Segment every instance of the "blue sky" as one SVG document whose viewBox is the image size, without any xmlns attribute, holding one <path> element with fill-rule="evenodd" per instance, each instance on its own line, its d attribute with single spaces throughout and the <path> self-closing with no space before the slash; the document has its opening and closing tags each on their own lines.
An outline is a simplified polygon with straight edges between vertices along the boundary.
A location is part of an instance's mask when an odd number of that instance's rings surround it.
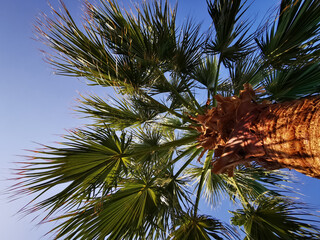
<svg viewBox="0 0 320 240">
<path fill-rule="evenodd" d="M 39 146 L 35 142 L 49 144 L 62 139 L 58 136 L 65 133 L 65 129 L 69 129 L 82 126 L 86 121 L 78 117 L 72 109 L 76 104 L 75 100 L 79 93 L 95 92 L 103 96 L 107 94 L 106 89 L 95 87 L 87 87 L 83 80 L 58 76 L 54 75 L 50 66 L 43 61 L 43 56 L 39 50 L 44 47 L 38 42 L 33 40 L 33 26 L 35 19 L 41 11 L 49 13 L 49 9 L 46 0 L 35 0 L 29 1 L 11 0 L 2 2 L 0 10 L 0 67 L 1 73 L 0 86 L 0 130 L 1 134 L 0 141 L 1 156 L 0 175 L 0 193 L 4 193 L 6 188 L 13 182 L 6 180 L 12 177 L 12 168 L 18 167 L 14 162 L 22 161 L 24 157 L 18 156 L 28 154 L 24 149 L 35 149 Z M 24 198 L 10 203 L 6 194 L 0 194 L 0 227 L 1 239 L 12 240 L 24 240 L 53 239 L 42 236 L 49 230 L 52 224 L 36 226 L 37 221 L 31 222 L 33 217 L 26 217 L 21 219 L 21 215 L 13 215 L 31 198 Z M 194 1 L 190 0 L 180 0 L 178 13 L 179 21 L 183 21 L 188 14 L 198 21 L 203 21 L 205 28 L 210 22 L 207 12 L 205 0 Z M 320 210 L 320 185 L 318 180 L 296 174 L 301 184 L 294 186 L 295 190 L 299 188 L 304 195 L 303 200 Z M 259 19 L 264 16 L 267 10 L 280 0 L 257 0 L 252 6 L 247 15 L 251 18 L 255 17 Z M 66 3 L 76 18 L 81 18 L 81 0 L 65 0 Z M 219 211 L 213 211 L 217 218 L 227 219 L 221 213 L 225 207 L 221 206 Z M 56 5 L 57 0 L 51 0 L 52 4 Z M 209 207 L 203 211 L 211 211 Z"/>
</svg>

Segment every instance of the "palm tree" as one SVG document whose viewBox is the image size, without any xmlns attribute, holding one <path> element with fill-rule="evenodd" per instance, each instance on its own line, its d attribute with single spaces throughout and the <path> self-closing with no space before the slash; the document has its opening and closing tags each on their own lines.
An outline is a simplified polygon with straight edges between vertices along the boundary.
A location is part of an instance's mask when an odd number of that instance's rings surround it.
<svg viewBox="0 0 320 240">
<path fill-rule="evenodd" d="M 209 215 L 199 214 L 199 203 L 202 196 L 213 206 L 226 194 L 234 203 L 241 203 L 243 210 L 234 211 L 233 225 L 243 226 L 248 239 L 257 239 L 257 232 L 264 231 L 270 239 L 289 239 L 306 236 L 316 240 L 320 236 L 316 227 L 306 223 L 303 217 L 291 217 L 301 214 L 286 203 L 293 202 L 281 194 L 286 191 L 284 181 L 288 181 L 288 174 L 275 169 L 283 167 L 294 168 L 312 176 L 319 177 L 317 134 L 312 131 L 317 127 L 318 97 L 308 96 L 317 93 L 320 86 L 319 49 L 319 35 L 320 3 L 312 0 L 298 1 L 282 0 L 276 21 L 253 32 L 249 30 L 249 23 L 241 19 L 246 9 L 240 0 L 225 0 L 207 1 L 214 28 L 201 35 L 200 26 L 188 20 L 179 29 L 175 24 L 177 7 L 171 8 L 167 2 L 144 3 L 135 9 L 136 14 L 121 10 L 114 0 L 101 1 L 99 5 L 85 4 L 86 21 L 83 26 L 78 26 L 63 3 L 61 13 L 52 8 L 55 16 L 54 20 L 45 16 L 36 26 L 37 34 L 51 49 L 47 59 L 61 75 L 86 78 L 93 85 L 113 88 L 119 97 L 107 100 L 95 95 L 82 96 L 78 110 L 93 120 L 85 129 L 71 130 L 59 147 L 45 146 L 21 169 L 22 180 L 15 188 L 23 193 L 35 193 L 36 197 L 24 211 L 31 212 L 41 209 L 48 212 L 44 220 L 56 220 L 60 224 L 52 231 L 57 231 L 56 238 L 71 239 L 235 239 L 240 237 L 234 228 Z M 63 189 L 42 200 L 37 200 L 48 191 L 62 184 Z M 296 126 L 289 138 L 277 124 L 285 124 L 288 129 Z M 246 220 L 261 212 L 261 207 L 268 207 L 259 220 Z M 286 220 L 276 227 L 265 227 L 261 222 L 276 224 L 282 219 Z M 230 75 L 221 74 L 221 68 L 227 69 Z M 317 162 L 311 167 L 307 164 L 313 160 Z M 292 145 L 298 149 L 293 152 Z M 279 206 L 279 212 L 273 209 Z"/>
</svg>

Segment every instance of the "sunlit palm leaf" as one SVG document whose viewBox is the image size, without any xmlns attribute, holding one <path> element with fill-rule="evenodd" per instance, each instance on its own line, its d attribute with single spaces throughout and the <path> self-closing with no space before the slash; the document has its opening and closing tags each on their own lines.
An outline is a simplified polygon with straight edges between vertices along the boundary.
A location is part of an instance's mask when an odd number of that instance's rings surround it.
<svg viewBox="0 0 320 240">
<path fill-rule="evenodd" d="M 277 171 L 269 171 L 256 167 L 245 168 L 240 166 L 238 169 L 235 169 L 233 178 L 223 174 L 219 175 L 212 173 L 211 169 L 207 169 L 204 180 L 203 195 L 207 201 L 213 204 L 218 204 L 227 194 L 232 201 L 238 199 L 243 203 L 243 197 L 248 201 L 253 200 L 263 193 L 268 192 L 273 195 L 278 195 L 282 191 L 284 192 L 289 190 L 282 182 L 289 181 L 289 176 L 284 173 Z M 199 184 L 202 168 L 189 168 L 186 172 L 195 182 L 195 184 Z M 275 191 L 270 191 L 271 188 Z"/>
<path fill-rule="evenodd" d="M 95 83 L 108 85 L 114 85 L 118 74 L 118 69 L 115 68 L 117 60 L 105 46 L 105 43 L 94 33 L 94 29 L 88 25 L 83 31 L 77 26 L 66 7 L 62 2 L 64 12 L 59 13 L 53 9 L 58 22 L 56 22 L 44 16 L 44 20 L 39 20 L 36 28 L 39 39 L 58 53 L 54 55 L 48 54 L 46 59 L 57 69 L 57 73 L 69 76 L 84 76 Z"/>
<path fill-rule="evenodd" d="M 218 71 L 218 65 L 217 60 L 215 57 L 211 57 L 207 56 L 198 67 L 195 70 L 192 76 L 195 80 L 199 82 L 206 87 L 208 91 L 212 93 L 214 89 L 214 81 L 217 77 Z"/>
<path fill-rule="evenodd" d="M 176 48 L 176 31 L 175 27 L 176 9 L 171 10 L 167 2 L 164 4 L 154 2 L 154 5 L 142 4 L 141 8 L 136 8 L 137 12 L 137 17 L 136 17 L 125 11 L 124 15 L 115 1 L 103 1 L 102 3 L 103 7 L 97 9 L 90 4 L 91 15 L 97 24 L 97 29 L 106 41 L 111 49 L 117 54 L 133 57 L 137 60 L 148 65 L 154 66 L 156 64 L 160 64 L 166 60 L 173 57 L 175 46 Z"/>
<path fill-rule="evenodd" d="M 154 106 L 147 100 L 143 100 L 136 97 L 132 97 L 132 99 L 114 100 L 114 104 L 109 104 L 101 98 L 97 96 L 91 96 L 89 97 L 84 97 L 80 100 L 82 105 L 79 108 L 79 112 L 85 113 L 89 117 L 95 119 L 95 125 L 102 126 L 106 126 L 111 127 L 115 129 L 123 129 L 129 127 L 135 127 L 152 120 L 159 114 L 167 111 L 160 106 Z"/>
<path fill-rule="evenodd" d="M 45 200 L 39 202 L 35 208 L 49 208 L 51 213 L 60 208 L 69 208 L 91 197 L 103 193 L 107 193 L 116 187 L 118 182 L 124 175 L 127 171 L 131 161 L 127 156 L 131 151 L 131 138 L 122 133 L 120 137 L 113 131 L 109 129 L 98 129 L 89 131 L 81 130 L 72 132 L 71 135 L 65 137 L 69 142 L 62 143 L 63 147 L 58 148 L 46 146 L 44 150 L 37 152 L 41 156 L 36 156 L 21 170 L 25 172 L 25 178 L 18 189 L 41 195 L 45 192 L 61 184 L 68 184 L 64 189 Z"/>
<path fill-rule="evenodd" d="M 161 208 L 161 194 L 157 191 L 156 187 L 151 184 L 153 182 L 137 181 L 127 183 L 116 193 L 94 201 L 90 205 L 88 204 L 71 214 L 66 216 L 68 218 L 59 228 L 59 238 L 65 239 L 66 236 L 69 239 L 102 239 L 108 236 L 108 239 L 131 239 L 135 237 L 147 234 L 151 227 L 156 229 L 158 218 L 163 216 L 163 211 L 159 217 L 158 214 Z M 167 221 L 170 219 L 161 219 Z"/>
</svg>

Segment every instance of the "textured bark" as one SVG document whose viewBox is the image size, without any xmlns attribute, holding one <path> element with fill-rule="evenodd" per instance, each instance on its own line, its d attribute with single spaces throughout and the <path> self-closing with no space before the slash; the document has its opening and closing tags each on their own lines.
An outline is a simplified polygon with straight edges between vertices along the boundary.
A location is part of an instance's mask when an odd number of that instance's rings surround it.
<svg viewBox="0 0 320 240">
<path fill-rule="evenodd" d="M 312 177 L 320 178 L 320 97 L 313 97 L 277 104 L 269 105 L 265 110 L 260 113 L 258 122 L 256 126 L 259 137 L 261 140 L 267 157 L 264 161 L 277 162 L 283 167 L 294 169 L 302 173 Z"/>
<path fill-rule="evenodd" d="M 212 165 L 214 173 L 220 173 L 229 172 L 231 175 L 234 167 L 239 164 L 249 163 L 254 160 L 259 164 L 269 169 L 287 168 L 296 170 L 311 177 L 320 178 L 320 97 L 313 97 L 276 104 L 269 104 L 265 103 L 259 104 L 254 102 L 254 93 L 250 85 L 246 85 L 239 97 L 216 97 L 218 103 L 217 107 L 208 110 L 205 115 L 200 115 L 194 118 L 200 125 L 197 129 L 201 134 L 198 139 L 201 146 L 206 150 L 215 149 L 215 153 Z"/>
</svg>

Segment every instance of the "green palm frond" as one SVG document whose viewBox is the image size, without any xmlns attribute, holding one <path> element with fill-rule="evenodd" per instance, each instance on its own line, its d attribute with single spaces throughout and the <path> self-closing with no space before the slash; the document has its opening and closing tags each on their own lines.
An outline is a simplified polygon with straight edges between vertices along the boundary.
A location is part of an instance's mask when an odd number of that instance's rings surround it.
<svg viewBox="0 0 320 240">
<path fill-rule="evenodd" d="M 162 94 L 163 100 L 166 104 L 169 104 L 170 109 L 186 109 L 190 110 L 194 113 L 201 112 L 201 108 L 198 102 L 193 95 L 190 90 L 193 86 L 193 82 L 189 80 L 189 81 L 177 74 L 170 74 L 171 79 L 169 81 L 163 74 L 161 80 L 157 82 L 152 86 L 150 94 L 155 95 Z"/>
<path fill-rule="evenodd" d="M 174 51 L 176 47 L 176 30 L 175 25 L 176 13 L 176 9 L 170 9 L 168 2 L 163 3 L 165 4 L 155 2 L 151 5 L 147 4 L 142 4 L 141 8 L 136 8 L 137 16 L 132 15 L 128 12 L 123 13 L 115 1 L 102 1 L 102 8 L 97 8 L 91 5 L 90 8 L 92 17 L 97 25 L 96 27 L 102 37 L 106 40 L 108 47 L 112 49 L 117 54 L 135 58 L 137 60 L 147 66 L 153 66 L 156 64 L 160 64 L 173 57 Z"/>
<path fill-rule="evenodd" d="M 246 239 L 258 239 L 262 240 L 277 239 L 319 239 L 320 233 L 316 226 L 309 224 L 310 220 L 305 219 L 309 214 L 303 211 L 304 207 L 293 201 L 279 197 L 274 197 L 272 198 L 261 195 L 250 205 L 244 209 L 240 209 L 234 212 L 230 212 L 234 215 L 231 220 L 233 225 L 243 226 L 247 235 Z M 305 217 L 298 217 L 303 216 Z"/>
<path fill-rule="evenodd" d="M 226 80 L 220 81 L 218 83 L 217 90 L 216 88 L 217 92 L 215 93 L 222 95 L 220 96 L 229 97 L 235 95 L 233 94 L 234 90 L 233 89 L 233 85 L 231 81 L 227 79 Z"/>
<path fill-rule="evenodd" d="M 178 43 L 177 47 L 176 47 L 174 59 L 172 59 L 173 66 L 170 69 L 174 70 L 174 72 L 182 75 L 188 79 L 190 75 L 198 66 L 201 61 L 202 53 L 203 55 L 202 46 L 203 40 L 200 34 L 200 30 L 201 24 L 194 24 L 189 18 L 181 28 L 181 31 L 177 39 Z"/>
<path fill-rule="evenodd" d="M 203 192 L 203 197 L 211 204 L 218 204 L 227 195 L 232 201 L 236 201 L 237 198 L 245 205 L 247 201 L 252 201 L 262 194 L 266 192 L 269 194 L 277 196 L 282 191 L 284 193 L 289 190 L 282 182 L 291 180 L 288 175 L 282 172 L 276 171 L 267 171 L 258 167 L 247 167 L 239 166 L 234 172 L 234 177 L 229 177 L 223 173 L 218 175 L 213 173 L 210 168 L 205 172 Z M 198 167 L 194 167 L 186 170 L 186 174 L 193 178 L 194 184 L 198 185 L 201 176 L 202 168 Z"/>
<path fill-rule="evenodd" d="M 112 104 L 109 104 L 101 98 L 93 95 L 88 97 L 83 97 L 80 101 L 81 105 L 78 111 L 84 113 L 89 117 L 96 120 L 95 121 L 94 125 L 103 126 L 107 126 L 112 128 L 121 130 L 128 127 L 132 127 L 139 126 L 144 123 L 147 123 L 152 120 L 156 118 L 157 115 L 161 113 L 166 112 L 166 109 L 158 105 L 154 106 L 151 102 L 146 99 L 140 98 L 138 96 L 134 96 L 130 99 L 123 99 L 119 100 L 111 99 L 116 103 Z"/>
<path fill-rule="evenodd" d="M 320 44 L 319 45 L 320 19 L 320 3 L 316 0 L 282 0 L 280 6 L 279 13 L 272 25 L 269 31 L 268 31 L 258 39 L 256 41 L 267 63 L 278 69 L 285 68 L 288 66 L 296 66 L 308 64 L 312 62 L 319 62 Z"/>
<path fill-rule="evenodd" d="M 162 148 L 158 150 L 155 148 L 162 146 L 167 143 L 171 143 L 173 139 L 166 139 L 169 135 L 168 131 L 165 133 L 160 129 L 148 127 L 143 129 L 138 129 L 134 134 L 137 142 L 133 146 L 133 150 L 137 153 L 141 152 L 142 154 L 137 156 L 137 161 L 141 163 L 142 167 L 141 171 L 149 171 L 158 164 L 164 163 L 162 164 L 167 164 L 171 159 L 173 154 L 176 149 L 177 145 L 171 145 L 166 148 Z M 144 153 L 146 149 L 155 149 L 155 150 Z"/>
<path fill-rule="evenodd" d="M 192 78 L 199 82 L 206 87 L 208 91 L 212 93 L 214 89 L 214 81 L 217 77 L 218 72 L 218 68 L 217 57 L 208 56 L 204 59 L 203 59 L 201 64 L 199 64 L 192 75 Z"/>
<path fill-rule="evenodd" d="M 126 182 L 120 190 L 113 194 L 104 197 L 84 206 L 76 211 L 62 217 L 65 221 L 56 228 L 60 230 L 58 237 L 62 239 L 103 239 L 108 236 L 108 239 L 131 239 L 142 235 L 146 235 L 151 228 L 157 228 L 158 221 L 167 221 L 170 219 L 164 219 L 163 209 L 160 205 L 164 204 L 161 199 L 161 195 L 157 189 L 150 180 L 135 180 Z M 162 213 L 158 217 L 158 212 Z M 158 230 L 161 230 L 160 225 Z"/>
<path fill-rule="evenodd" d="M 264 68 L 261 68 L 262 61 L 259 56 L 253 55 L 249 55 L 236 61 L 232 63 L 229 69 L 230 78 L 232 83 L 233 88 L 234 90 L 233 95 L 238 95 L 240 91 L 241 89 L 242 91 L 244 83 L 249 83 L 254 87 L 258 85 L 263 81 L 265 77 Z M 230 86 L 229 89 L 233 89 Z"/>
<path fill-rule="evenodd" d="M 105 43 L 95 34 L 93 27 L 89 25 L 82 30 L 78 27 L 64 4 L 62 2 L 63 12 L 58 12 L 52 8 L 55 14 L 57 22 L 44 16 L 44 20 L 38 20 L 36 28 L 38 38 L 55 51 L 56 54 L 47 54 L 47 59 L 56 69 L 58 74 L 69 76 L 74 76 L 79 77 L 83 76 L 97 84 L 108 85 L 113 85 L 117 82 L 115 80 L 118 75 L 118 70 L 113 66 L 116 66 L 117 58 L 105 47 Z"/>
<path fill-rule="evenodd" d="M 309 64 L 298 69 L 292 68 L 280 70 L 275 70 L 266 78 L 264 82 L 267 92 L 270 96 L 270 99 L 278 101 L 282 101 L 296 99 L 307 96 L 312 94 L 319 93 L 320 89 L 320 66 L 318 62 L 313 64 Z"/>
<path fill-rule="evenodd" d="M 141 8 L 136 8 L 137 16 L 133 16 L 127 12 L 123 15 L 120 9 L 114 1 L 103 2 L 104 8 L 98 11 L 91 6 L 93 19 L 97 22 L 97 29 L 106 41 L 109 48 L 113 50 L 116 54 L 124 55 L 135 60 L 148 67 L 149 69 L 153 67 L 161 69 L 165 71 L 173 71 L 182 74 L 187 74 L 195 67 L 196 67 L 201 56 L 201 36 L 199 36 L 200 26 L 188 21 L 182 26 L 181 31 L 177 30 L 175 25 L 176 15 L 176 8 L 171 9 L 167 1 L 153 2 L 153 4 L 142 3 Z"/>
<path fill-rule="evenodd" d="M 128 171 L 131 161 L 127 156 L 131 151 L 131 136 L 126 136 L 125 132 L 119 136 L 113 131 L 109 129 L 97 129 L 95 130 L 80 130 L 74 131 L 69 135 L 64 137 L 69 141 L 61 143 L 64 147 L 59 148 L 55 147 L 45 146 L 45 150 L 37 151 L 40 156 L 32 157 L 32 159 L 21 171 L 26 171 L 24 180 L 18 188 L 18 190 L 36 193 L 40 196 L 47 191 L 62 184 L 68 185 L 60 192 L 38 203 L 35 207 L 35 209 L 39 208 L 50 209 L 49 215 L 60 208 L 69 209 L 85 200 L 102 193 L 106 194 L 115 188 Z"/>
<path fill-rule="evenodd" d="M 195 133 L 195 130 L 189 127 L 190 125 L 185 123 L 182 119 L 174 117 L 167 117 L 162 119 L 164 120 L 162 121 L 157 123 L 160 125 L 164 127 L 176 129 L 177 131 L 177 129 L 189 131 L 194 131 Z"/>
<path fill-rule="evenodd" d="M 58 239 L 103 239 L 106 237 L 109 239 L 152 239 L 156 236 L 160 239 L 165 239 L 170 226 L 181 213 L 179 209 L 181 209 L 176 191 L 180 191 L 177 183 L 169 180 L 157 181 L 157 183 L 149 179 L 143 181 L 138 179 L 129 181 L 118 191 L 103 198 L 99 198 L 86 204 L 77 210 L 56 219 L 65 221 L 53 230 L 59 230 Z M 105 228 L 106 222 L 108 226 Z"/>
<path fill-rule="evenodd" d="M 151 134 L 154 134 L 154 136 L 145 136 L 143 132 L 139 137 L 140 137 L 142 141 L 139 141 L 135 143 L 134 147 L 135 151 L 134 155 L 139 156 L 145 154 L 152 154 L 153 152 L 160 151 L 169 151 L 177 148 L 181 146 L 186 145 L 193 143 L 196 138 L 197 138 L 198 134 L 191 133 L 182 135 L 180 138 L 177 138 L 173 140 L 167 141 L 166 140 L 162 138 L 158 138 L 159 135 L 163 137 L 162 133 L 156 132 L 154 132 L 154 128 L 152 131 L 151 129 Z"/>
<path fill-rule="evenodd" d="M 211 217 L 203 215 L 195 216 L 191 216 L 187 213 L 181 217 L 178 224 L 171 234 L 169 239 L 176 240 L 188 240 L 201 239 L 206 240 L 215 239 L 219 240 L 226 239 L 239 239 L 235 231 L 230 227 Z"/>
<path fill-rule="evenodd" d="M 213 2 L 211 0 L 207 0 L 208 10 L 213 22 L 215 33 L 214 39 L 209 42 L 207 47 L 209 51 L 220 54 L 220 61 L 224 63 L 225 66 L 229 66 L 230 63 L 242 58 L 246 56 L 250 52 L 252 47 L 252 43 L 250 43 L 253 39 L 252 35 L 246 36 L 248 31 L 248 23 L 245 21 L 240 21 L 247 8 L 244 8 L 244 3 L 241 3 L 241 0 L 217 0 Z"/>
</svg>

